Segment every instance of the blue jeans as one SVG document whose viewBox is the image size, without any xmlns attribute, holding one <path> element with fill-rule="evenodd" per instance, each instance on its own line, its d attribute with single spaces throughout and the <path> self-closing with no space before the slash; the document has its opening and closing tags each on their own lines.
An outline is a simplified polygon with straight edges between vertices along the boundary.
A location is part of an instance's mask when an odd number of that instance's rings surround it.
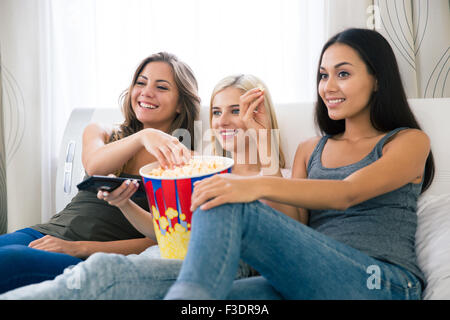
<svg viewBox="0 0 450 320">
<path fill-rule="evenodd" d="M 83 260 L 66 254 L 50 252 L 27 247 L 29 243 L 44 236 L 45 235 L 31 228 L 25 228 L 12 233 L 6 234 L 0 236 L 0 293 L 8 291 L 26 285 L 52 279 L 63 272 L 66 267 L 76 264 Z"/>
<path fill-rule="evenodd" d="M 160 258 L 158 246 L 151 246 L 139 255 L 133 254 L 127 256 L 118 254 L 96 253 L 91 256 L 85 261 L 65 270 L 64 273 L 51 280 L 22 287 L 8 292 L 0 296 L 0 300 L 7 299 L 51 299 L 66 300 L 70 299 L 91 300 L 98 299 L 119 300 L 131 299 L 135 300 L 142 299 L 162 299 L 176 280 L 182 265 L 182 260 Z M 255 272 L 247 265 L 241 262 L 236 278 L 249 277 Z"/>
<path fill-rule="evenodd" d="M 188 251 L 178 278 L 167 294 L 165 299 L 281 299 L 421 299 L 421 284 L 413 274 L 401 267 L 378 260 L 322 234 L 257 201 L 243 204 L 226 204 L 207 211 L 197 210 L 193 217 L 191 238 Z M 240 258 L 257 270 L 262 276 L 243 280 L 232 281 Z M 235 290 L 237 285 L 241 290 Z"/>
</svg>

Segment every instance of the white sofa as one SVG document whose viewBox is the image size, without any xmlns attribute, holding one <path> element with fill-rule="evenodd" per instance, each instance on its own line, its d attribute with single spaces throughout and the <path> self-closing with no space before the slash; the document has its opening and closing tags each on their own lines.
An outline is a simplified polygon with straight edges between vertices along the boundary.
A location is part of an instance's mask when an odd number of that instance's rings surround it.
<svg viewBox="0 0 450 320">
<path fill-rule="evenodd" d="M 450 127 L 448 120 L 450 113 L 450 98 L 442 99 L 409 99 L 410 104 L 416 116 L 424 131 L 429 135 L 435 159 L 436 173 L 434 181 L 429 190 L 420 197 L 418 209 L 418 227 L 416 235 L 416 248 L 418 256 L 418 262 L 426 277 L 428 283 L 423 295 L 424 299 L 450 299 L 450 149 L 447 144 L 450 137 Z M 122 115 L 118 109 L 75 109 L 71 115 L 64 134 L 57 172 L 56 191 L 56 208 L 58 212 L 67 204 L 77 191 L 76 185 L 83 178 L 84 172 L 81 162 L 81 137 L 83 129 L 89 122 L 120 123 L 122 119 Z M 291 166 L 298 143 L 311 136 L 318 134 L 313 122 L 313 103 L 298 103 L 292 104 L 276 105 L 276 111 L 280 129 L 282 146 L 286 154 L 288 166 Z M 208 119 L 209 112 L 207 107 L 203 107 L 201 111 L 201 127 L 196 127 L 204 133 L 209 126 Z M 203 143 L 207 144 L 209 139 L 205 136 Z"/>
</svg>

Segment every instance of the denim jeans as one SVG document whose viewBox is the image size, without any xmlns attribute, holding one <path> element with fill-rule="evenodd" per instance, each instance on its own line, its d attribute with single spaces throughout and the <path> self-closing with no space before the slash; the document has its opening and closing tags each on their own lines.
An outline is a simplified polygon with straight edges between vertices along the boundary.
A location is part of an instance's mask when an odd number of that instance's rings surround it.
<svg viewBox="0 0 450 320">
<path fill-rule="evenodd" d="M 410 272 L 401 267 L 375 259 L 349 246 L 343 244 L 304 225 L 258 201 L 241 204 L 227 204 L 205 211 L 199 209 L 193 214 L 192 231 L 188 252 L 177 280 L 166 295 L 165 299 L 281 299 L 421 299 L 421 285 L 418 279 Z M 262 276 L 237 281 L 233 278 L 240 258 L 257 270 Z"/>
<path fill-rule="evenodd" d="M 152 246 L 139 255 L 133 254 L 127 256 L 118 254 L 96 253 L 91 256 L 85 261 L 67 269 L 53 280 L 26 286 L 10 291 L 0 296 L 0 299 L 61 299 L 65 300 L 74 299 L 88 300 L 99 299 L 136 299 L 162 299 L 176 279 L 179 273 L 182 264 L 182 260 L 160 258 L 158 246 Z M 241 262 L 236 278 L 249 277 L 255 272 L 247 265 Z"/>
<path fill-rule="evenodd" d="M 26 228 L 11 233 L 5 234 L 0 236 L 0 293 L 2 293 L 29 284 L 41 282 L 45 280 L 53 279 L 58 275 L 62 273 L 66 267 L 79 263 L 83 260 L 66 254 L 40 250 L 28 247 L 29 243 L 44 236 L 45 235 L 31 228 Z"/>
</svg>

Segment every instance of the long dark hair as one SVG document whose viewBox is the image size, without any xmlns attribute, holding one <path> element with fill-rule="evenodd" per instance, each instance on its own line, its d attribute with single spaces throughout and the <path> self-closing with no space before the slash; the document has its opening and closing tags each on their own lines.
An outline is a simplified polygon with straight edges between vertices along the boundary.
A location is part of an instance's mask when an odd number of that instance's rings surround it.
<svg viewBox="0 0 450 320">
<path fill-rule="evenodd" d="M 377 81 L 377 90 L 373 92 L 369 102 L 370 108 L 370 119 L 373 127 L 382 132 L 387 132 L 400 127 L 405 127 L 421 129 L 408 103 L 395 55 L 391 47 L 385 38 L 379 33 L 373 30 L 365 29 L 352 28 L 343 31 L 330 38 L 324 46 L 320 56 L 317 77 L 317 89 L 320 81 L 320 66 L 324 52 L 333 44 L 338 43 L 347 45 L 355 50 L 366 65 L 368 72 L 374 76 Z M 345 120 L 334 120 L 330 118 L 326 107 L 318 92 L 317 93 L 317 100 L 315 108 L 315 120 L 318 127 L 322 134 L 335 135 L 345 131 Z M 434 159 L 431 150 L 426 162 L 422 190 L 423 193 L 431 184 L 434 177 Z"/>
</svg>

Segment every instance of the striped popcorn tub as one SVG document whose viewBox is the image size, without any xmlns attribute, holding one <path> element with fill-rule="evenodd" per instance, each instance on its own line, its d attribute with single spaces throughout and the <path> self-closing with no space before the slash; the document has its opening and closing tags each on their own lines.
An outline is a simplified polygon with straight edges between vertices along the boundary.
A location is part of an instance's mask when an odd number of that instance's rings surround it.
<svg viewBox="0 0 450 320">
<path fill-rule="evenodd" d="M 158 244 L 162 258 L 177 259 L 184 259 L 187 249 L 190 236 L 192 212 L 190 210 L 193 187 L 194 182 L 218 174 L 231 172 L 231 169 L 234 164 L 233 159 L 217 156 L 194 156 L 188 164 L 184 166 L 166 170 L 161 169 L 158 162 L 153 162 L 142 167 L 140 171 L 153 217 L 153 223 Z"/>
</svg>

